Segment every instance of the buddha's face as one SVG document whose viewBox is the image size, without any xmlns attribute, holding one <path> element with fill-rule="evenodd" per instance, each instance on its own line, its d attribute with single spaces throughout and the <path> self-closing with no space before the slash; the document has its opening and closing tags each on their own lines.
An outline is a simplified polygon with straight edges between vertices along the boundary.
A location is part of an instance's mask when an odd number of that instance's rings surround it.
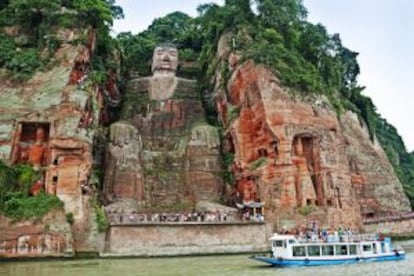
<svg viewBox="0 0 414 276">
<path fill-rule="evenodd" d="M 154 74 L 157 73 L 168 73 L 166 74 L 175 73 L 176 72 L 178 63 L 178 53 L 177 48 L 168 46 L 157 46 L 154 51 L 153 58 L 152 67 L 152 71 Z"/>
</svg>

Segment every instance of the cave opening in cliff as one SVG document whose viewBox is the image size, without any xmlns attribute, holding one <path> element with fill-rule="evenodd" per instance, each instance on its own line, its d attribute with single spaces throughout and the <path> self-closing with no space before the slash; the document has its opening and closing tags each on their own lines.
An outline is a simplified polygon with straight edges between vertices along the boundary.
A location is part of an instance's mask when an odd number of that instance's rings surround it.
<svg viewBox="0 0 414 276">
<path fill-rule="evenodd" d="M 278 146 L 278 142 L 277 140 L 273 140 L 270 144 L 271 147 L 276 155 L 280 154 L 279 153 Z"/>
<path fill-rule="evenodd" d="M 327 206 L 332 207 L 333 206 L 333 202 L 332 199 L 327 199 L 326 203 L 327 201 Z"/>
<path fill-rule="evenodd" d="M 268 155 L 268 153 L 266 149 L 262 148 L 259 148 L 261 149 L 258 149 L 258 153 L 259 157 L 267 157 Z"/>
</svg>

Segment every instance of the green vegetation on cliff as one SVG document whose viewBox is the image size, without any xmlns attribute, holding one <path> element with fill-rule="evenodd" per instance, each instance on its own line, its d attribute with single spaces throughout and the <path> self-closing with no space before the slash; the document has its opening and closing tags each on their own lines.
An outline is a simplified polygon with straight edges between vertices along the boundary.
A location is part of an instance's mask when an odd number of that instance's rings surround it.
<svg viewBox="0 0 414 276">
<path fill-rule="evenodd" d="M 112 26 L 113 20 L 123 17 L 122 9 L 118 6 L 114 5 L 114 0 L 10 0 L 6 1 L 2 1 L 0 7 L 0 49 L 2 53 L 0 60 L 0 67 L 6 69 L 9 77 L 17 81 L 28 80 L 35 71 L 41 69 L 51 61 L 53 60 L 53 54 L 60 44 L 60 40 L 56 35 L 56 31 L 63 28 L 76 29 L 84 29 L 91 28 L 96 29 L 101 37 L 109 37 L 110 26 Z"/>
<path fill-rule="evenodd" d="M 12 167 L 6 165 L 0 161 L 0 213 L 15 220 L 20 220 L 34 218 L 41 218 L 51 210 L 55 208 L 63 208 L 63 203 L 55 196 L 45 194 L 43 190 L 39 192 L 36 196 L 31 195 L 30 190 L 31 187 L 40 176 L 39 171 L 35 171 L 32 167 L 24 165 L 20 165 Z"/>
<path fill-rule="evenodd" d="M 403 185 L 405 191 L 411 203 L 412 208 L 414 208 L 414 152 L 408 153 L 403 142 L 395 127 L 390 124 L 384 119 L 377 115 L 375 118 L 375 122 L 376 134 L 379 141 L 388 157 L 389 160 L 393 166 L 396 173 L 398 177 Z"/>
</svg>

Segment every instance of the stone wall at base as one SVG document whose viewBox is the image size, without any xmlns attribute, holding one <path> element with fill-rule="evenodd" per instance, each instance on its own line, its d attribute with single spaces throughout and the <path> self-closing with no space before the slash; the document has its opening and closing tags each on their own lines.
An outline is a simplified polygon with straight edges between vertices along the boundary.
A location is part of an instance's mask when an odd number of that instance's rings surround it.
<svg viewBox="0 0 414 276">
<path fill-rule="evenodd" d="M 157 224 L 133 225 L 113 225 L 109 227 L 107 235 L 107 241 L 105 250 L 100 256 L 172 256 L 198 254 L 209 254 L 255 252 L 264 251 L 269 249 L 266 233 L 266 228 L 264 223 L 224 223 L 217 224 L 211 223 L 196 223 L 192 224 L 174 223 L 159 223 Z"/>
</svg>

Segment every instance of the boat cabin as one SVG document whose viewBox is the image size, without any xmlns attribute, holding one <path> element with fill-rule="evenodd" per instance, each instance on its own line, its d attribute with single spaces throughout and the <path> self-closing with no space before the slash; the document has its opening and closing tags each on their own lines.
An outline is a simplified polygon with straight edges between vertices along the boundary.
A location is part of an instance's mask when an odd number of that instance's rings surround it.
<svg viewBox="0 0 414 276">
<path fill-rule="evenodd" d="M 297 257 L 302 258 L 324 258 L 322 259 L 338 258 L 354 256 L 367 257 L 385 253 L 391 252 L 392 248 L 390 238 L 385 238 L 384 240 L 372 239 L 365 240 L 358 238 L 350 238 L 345 241 L 340 242 L 308 241 L 304 241 L 298 240 L 294 235 L 278 235 L 276 234 L 270 238 L 273 255 L 274 258 L 293 258 Z"/>
</svg>

